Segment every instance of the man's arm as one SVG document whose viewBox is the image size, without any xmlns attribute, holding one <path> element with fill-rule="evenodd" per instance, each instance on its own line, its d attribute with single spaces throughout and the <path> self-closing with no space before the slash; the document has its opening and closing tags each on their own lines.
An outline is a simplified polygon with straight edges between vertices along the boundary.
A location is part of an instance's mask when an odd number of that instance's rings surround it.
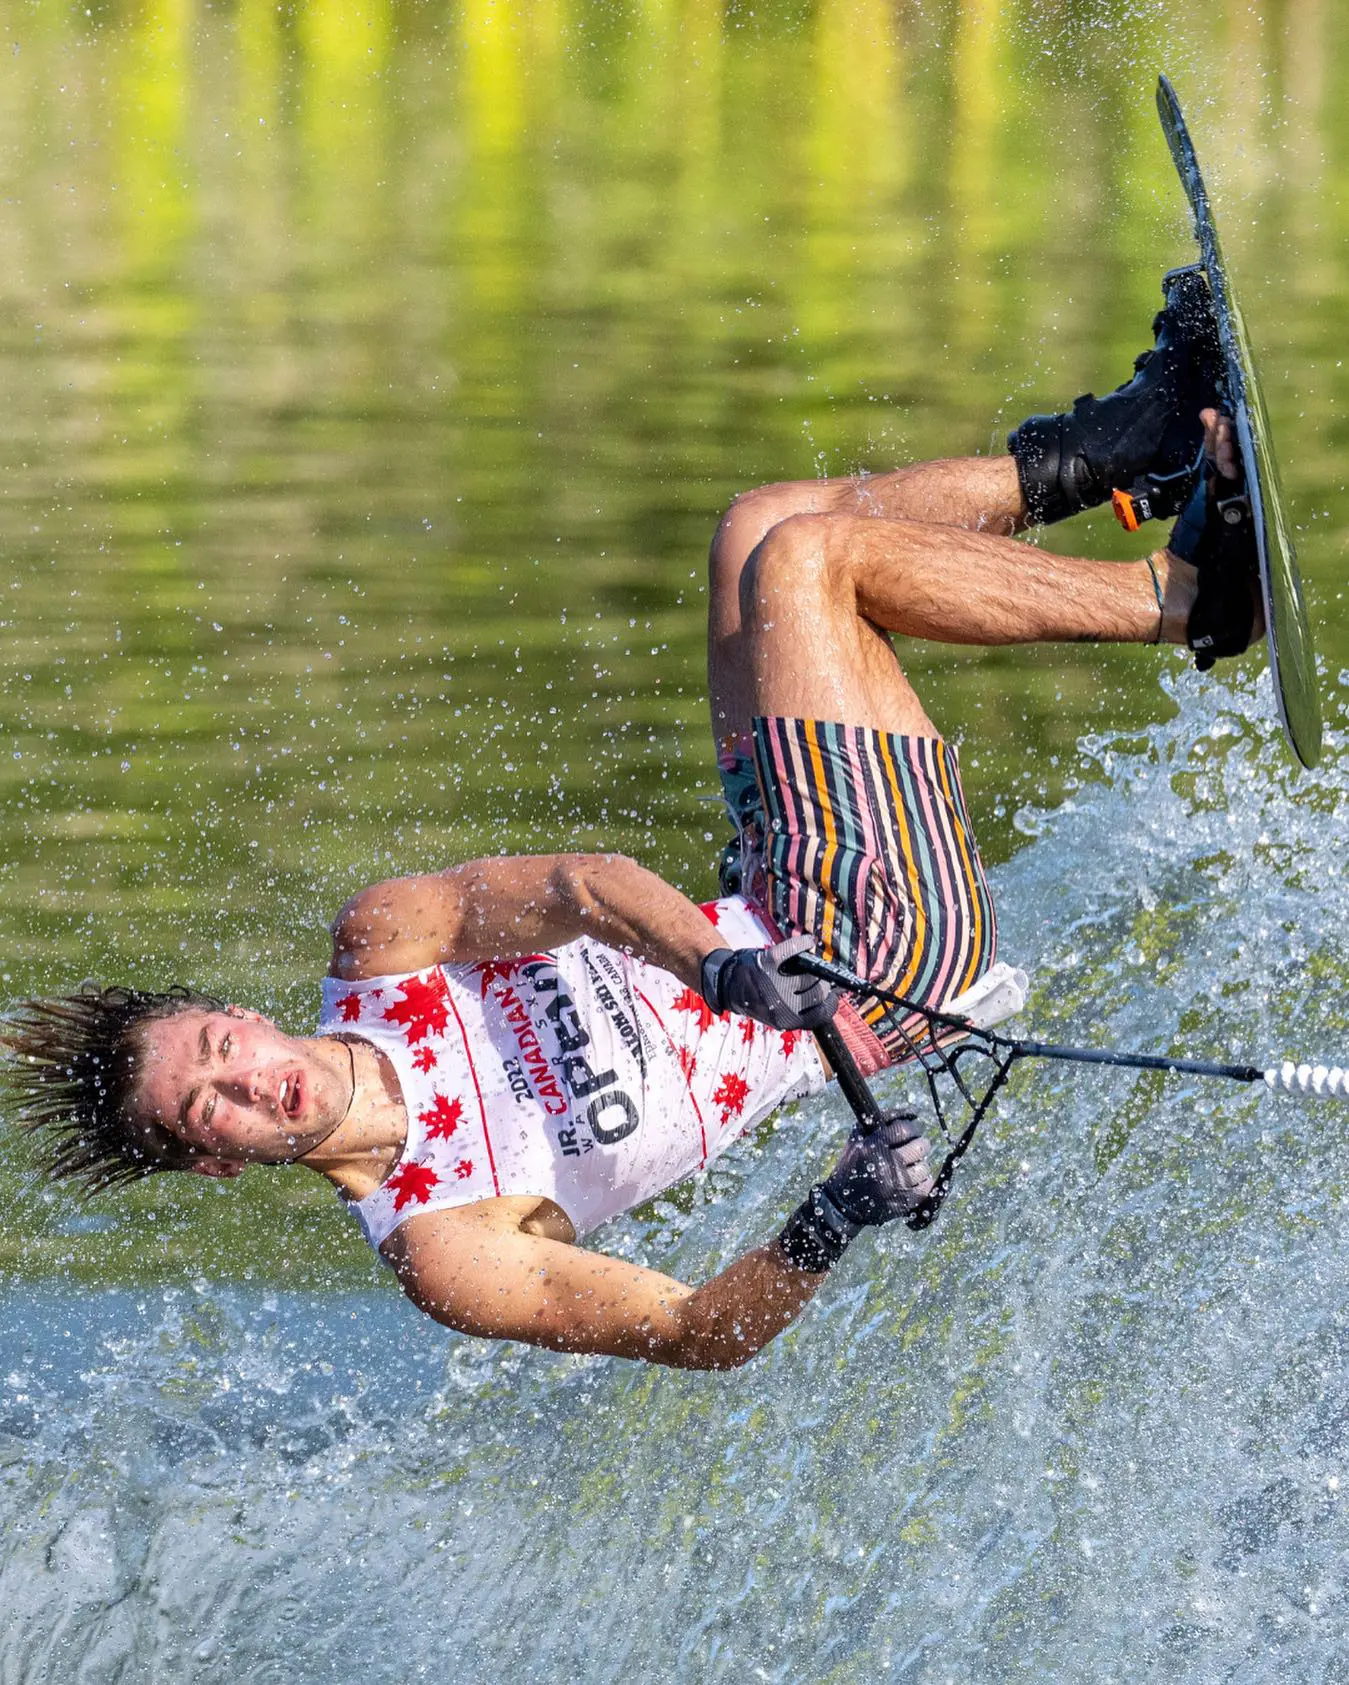
<svg viewBox="0 0 1349 1685">
<path fill-rule="evenodd" d="M 494 1208 L 508 1203 L 495 1201 L 411 1217 L 381 1247 L 412 1301 L 442 1324 L 469 1335 L 519 1340 L 559 1351 L 617 1356 L 690 1369 L 723 1370 L 743 1365 L 795 1318 L 823 1282 L 826 1271 L 810 1272 L 790 1264 L 775 1242 L 752 1251 L 698 1289 L 643 1267 L 526 1232 Z"/>
<path fill-rule="evenodd" d="M 413 1302 L 450 1328 L 485 1337 L 517 1339 L 561 1351 L 619 1356 L 692 1369 L 730 1369 L 745 1363 L 794 1319 L 859 1232 L 912 1214 L 932 1192 L 929 1148 L 912 1113 L 896 1113 L 867 1134 L 853 1130 L 831 1175 L 814 1187 L 773 1243 L 757 1248 L 697 1289 L 655 1272 L 525 1230 L 537 1217 L 541 1201 L 507 1198 L 411 1217 L 381 1247 Z"/>
<path fill-rule="evenodd" d="M 472 964 L 551 949 L 586 934 L 617 948 L 627 948 L 699 989 L 701 960 L 724 944 L 699 907 L 652 872 L 621 855 L 504 856 L 469 862 L 442 873 L 393 880 L 366 888 L 346 904 L 334 923 L 331 974 L 348 980 L 413 971 L 438 963 Z"/>
</svg>

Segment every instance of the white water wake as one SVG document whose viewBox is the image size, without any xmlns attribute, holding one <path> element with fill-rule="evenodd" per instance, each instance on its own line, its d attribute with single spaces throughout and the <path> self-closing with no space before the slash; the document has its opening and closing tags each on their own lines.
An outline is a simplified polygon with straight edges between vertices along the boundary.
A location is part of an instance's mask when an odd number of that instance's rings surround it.
<svg viewBox="0 0 1349 1685">
<path fill-rule="evenodd" d="M 741 1374 L 690 1376 L 453 1340 L 392 1296 L 263 1296 L 198 1286 L 138 1294 L 9 1293 L 0 1334 L 0 1680 L 309 1681 L 503 1680 L 1046 1681 L 1324 1682 L 1348 1678 L 1349 1228 L 1343 1103 L 1283 1099 L 1199 1079 L 1024 1066 L 980 1138 L 934 1231 L 863 1238 L 798 1328 Z M 1035 839 L 996 876 L 1004 953 L 1035 972 L 1027 1029 L 1048 1038 L 1263 1061 L 1289 1053 L 1345 1063 L 1346 888 L 1340 865 L 1349 787 L 1339 735 L 1318 778 L 1296 778 L 1270 724 L 1268 688 L 1228 692 L 1184 676 L 1179 719 L 1142 737 L 1083 745 L 1091 776 L 1063 810 L 1025 820 Z M 617 1226 L 607 1243 L 693 1278 L 770 1232 L 828 1156 L 845 1118 L 831 1093 L 717 1167 L 689 1210 Z"/>
</svg>

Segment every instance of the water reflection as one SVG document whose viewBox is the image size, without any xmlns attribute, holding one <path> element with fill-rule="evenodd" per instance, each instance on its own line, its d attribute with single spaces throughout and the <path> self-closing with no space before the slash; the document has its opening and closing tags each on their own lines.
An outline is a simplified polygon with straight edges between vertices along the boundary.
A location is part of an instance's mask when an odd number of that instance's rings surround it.
<svg viewBox="0 0 1349 1685">
<path fill-rule="evenodd" d="M 720 840 L 702 704 L 702 557 L 717 514 L 734 491 L 761 480 L 993 448 L 1024 413 L 1123 377 L 1159 298 L 1160 270 L 1190 256 L 1181 204 L 1151 111 L 1151 66 L 1165 62 L 1186 96 L 1231 236 L 1294 499 L 1314 611 L 1333 671 L 1347 651 L 1331 615 L 1346 506 L 1337 469 L 1342 207 L 1326 187 L 1343 146 L 1342 51 L 1329 9 L 1194 5 L 770 0 L 769 5 L 532 3 L 231 5 L 147 1 L 73 8 L 6 6 L 0 89 L 5 610 L 0 622 L 6 994 L 102 975 L 193 979 L 307 1021 L 329 912 L 360 882 L 496 848 L 613 844 L 701 891 Z M 1084 728 L 1165 712 L 1148 651 L 947 654 L 915 649 L 911 664 L 939 722 L 960 735 L 975 820 L 990 858 L 1008 854 L 1026 797 L 1056 799 L 1084 775 L 1073 746 Z M 1097 520 L 1051 538 L 1126 555 L 1129 543 Z"/>
<path fill-rule="evenodd" d="M 614 843 L 701 890 L 717 841 L 702 703 L 702 553 L 720 507 L 747 483 L 999 446 L 1021 415 L 1123 377 L 1187 233 L 1150 99 L 1159 67 L 1186 97 L 1260 349 L 1320 638 L 1333 674 L 1349 654 L 1337 616 L 1343 535 L 1345 30 L 1327 0 L 893 0 L 475 0 L 464 6 L 396 0 L 91 0 L 88 7 L 0 0 L 0 452 L 3 993 L 108 976 L 193 979 L 309 1022 L 327 911 L 366 879 L 500 847 Z M 399 1301 L 326 1193 L 278 1176 L 143 1190 L 82 1209 L 28 1176 L 6 1142 L 0 1250 L 0 1579 L 5 1677 L 340 1678 L 477 1678 L 1323 1680 L 1343 1674 L 1344 1231 L 1340 1115 L 1154 1080 L 1023 1072 L 931 1237 L 883 1236 L 760 1363 L 733 1377 L 677 1376 L 454 1340 Z M 1078 738 L 1168 710 L 1149 651 L 938 655 L 912 657 L 936 719 L 967 730 L 965 779 L 987 854 L 1009 855 L 1026 798 L 1066 803 L 996 875 L 1008 951 L 1038 969 L 1037 1025 L 1050 1034 L 1213 1053 L 1343 1047 L 1340 740 L 1319 783 L 1297 782 L 1272 742 L 1269 696 L 1182 681 L 1180 720 L 1150 736 Z M 771 1231 L 840 1118 L 824 1097 L 684 1198 L 615 1225 L 614 1247 L 694 1277 Z M 1121 536 L 1085 521 L 1052 541 L 1128 554 Z"/>
</svg>

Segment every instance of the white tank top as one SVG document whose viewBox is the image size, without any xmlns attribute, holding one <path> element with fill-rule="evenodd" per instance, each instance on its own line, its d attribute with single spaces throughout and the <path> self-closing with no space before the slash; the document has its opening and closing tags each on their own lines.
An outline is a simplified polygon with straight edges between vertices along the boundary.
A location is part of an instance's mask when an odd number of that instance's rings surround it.
<svg viewBox="0 0 1349 1685">
<path fill-rule="evenodd" d="M 777 1031 L 746 1018 L 713 1014 L 697 992 L 666 971 L 590 939 L 581 939 L 548 954 L 471 966 L 438 965 L 419 972 L 356 982 L 325 978 L 319 1034 L 359 1035 L 387 1054 L 399 1079 L 407 1118 L 407 1139 L 397 1166 L 377 1191 L 349 1204 L 375 1248 L 408 1216 L 506 1195 L 538 1195 L 556 1201 L 581 1236 L 711 1163 L 738 1135 L 789 1100 L 822 1089 L 825 1077 L 811 1035 Z M 730 947 L 760 947 L 771 939 L 746 903 L 736 896 L 704 908 Z"/>
</svg>

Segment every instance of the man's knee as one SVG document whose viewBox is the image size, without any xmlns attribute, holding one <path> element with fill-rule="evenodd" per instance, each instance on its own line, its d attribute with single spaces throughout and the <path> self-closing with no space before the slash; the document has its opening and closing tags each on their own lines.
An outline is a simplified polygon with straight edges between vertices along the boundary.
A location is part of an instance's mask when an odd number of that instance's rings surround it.
<svg viewBox="0 0 1349 1685">
<path fill-rule="evenodd" d="M 841 585 L 841 552 L 836 540 L 837 521 L 828 515 L 795 513 L 777 521 L 765 532 L 751 554 L 741 582 L 742 608 L 755 613 L 786 596 L 795 601 L 835 601 Z"/>
<path fill-rule="evenodd" d="M 764 539 L 776 526 L 799 515 L 802 508 L 801 487 L 793 481 L 763 486 L 740 494 L 730 504 L 719 525 L 710 550 L 711 583 L 734 581 Z"/>
</svg>

